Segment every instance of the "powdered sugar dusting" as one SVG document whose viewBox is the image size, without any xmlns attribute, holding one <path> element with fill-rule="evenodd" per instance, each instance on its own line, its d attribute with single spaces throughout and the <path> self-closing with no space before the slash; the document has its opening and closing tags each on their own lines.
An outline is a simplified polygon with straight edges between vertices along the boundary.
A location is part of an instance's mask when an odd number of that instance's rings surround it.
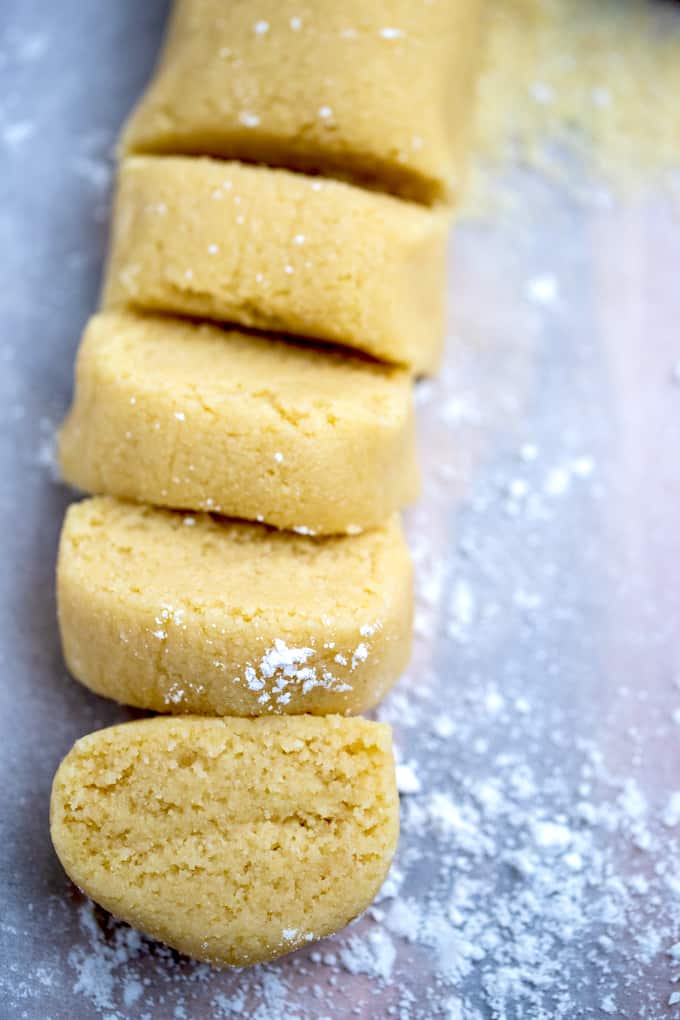
<svg viewBox="0 0 680 1020">
<path fill-rule="evenodd" d="M 291 647 L 283 639 L 276 639 L 273 645 L 266 650 L 258 663 L 247 665 L 244 674 L 244 682 L 251 691 L 261 692 L 258 700 L 265 711 L 272 711 L 289 703 L 293 695 L 306 695 L 319 686 L 338 693 L 351 690 L 351 684 L 339 678 L 328 670 L 314 664 L 316 652 L 313 647 Z M 335 661 L 339 662 L 336 654 Z"/>
</svg>

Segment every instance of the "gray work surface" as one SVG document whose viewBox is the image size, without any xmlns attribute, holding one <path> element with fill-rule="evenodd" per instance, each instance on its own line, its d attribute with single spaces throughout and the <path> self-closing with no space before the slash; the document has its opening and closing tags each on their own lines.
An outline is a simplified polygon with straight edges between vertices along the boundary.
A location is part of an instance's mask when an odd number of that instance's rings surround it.
<svg viewBox="0 0 680 1020">
<path fill-rule="evenodd" d="M 606 1016 L 662 1018 L 680 1011 L 668 1005 L 680 966 L 680 763 L 680 375 L 680 233 L 677 207 L 662 192 L 618 203 L 597 192 L 578 202 L 555 184 L 517 172 L 521 220 L 461 224 L 454 237 L 449 352 L 441 379 L 418 388 L 424 492 L 407 521 L 420 579 L 413 666 L 379 714 L 393 723 L 402 766 L 402 838 L 393 874 L 377 905 L 344 933 L 269 967 L 231 974 L 197 966 L 115 924 L 70 885 L 50 848 L 47 803 L 53 771 L 76 737 L 130 715 L 69 679 L 60 654 L 54 602 L 54 562 L 62 514 L 72 495 L 54 478 L 52 436 L 70 398 L 73 361 L 82 326 L 95 306 L 107 231 L 111 150 L 118 128 L 150 72 L 167 6 L 162 0 L 61 0 L 57 3 L 2 0 L 0 53 L 1 249 L 0 442 L 1 600 L 0 1017 L 42 1020 L 253 1017 L 257 1020 L 398 1017 L 402 1020 Z"/>
</svg>

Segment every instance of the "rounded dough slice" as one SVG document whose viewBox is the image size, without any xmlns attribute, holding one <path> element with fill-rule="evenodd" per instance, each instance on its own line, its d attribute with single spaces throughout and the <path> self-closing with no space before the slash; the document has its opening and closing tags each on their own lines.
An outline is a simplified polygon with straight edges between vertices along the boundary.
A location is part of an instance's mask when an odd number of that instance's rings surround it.
<svg viewBox="0 0 680 1020">
<path fill-rule="evenodd" d="M 285 171 L 202 158 L 132 157 L 120 165 L 104 304 L 194 316 L 333 343 L 360 350 L 383 361 L 407 365 L 417 372 L 432 372 L 439 362 L 444 334 L 445 267 L 448 216 L 336 181 L 316 179 Z"/>
<path fill-rule="evenodd" d="M 481 62 L 481 0 L 314 0 L 313 4 L 290 0 L 259 0 L 255 10 L 250 0 L 176 0 L 162 59 L 150 85 L 129 122 L 123 138 L 123 149 L 141 152 L 205 153 L 343 176 L 426 203 L 451 199 L 460 192 L 463 158 L 467 146 L 476 70 Z"/>
<path fill-rule="evenodd" d="M 396 680 L 408 661 L 411 641 L 412 588 L 410 560 L 398 520 L 360 535 L 316 539 L 198 514 L 191 517 L 102 497 L 84 501 L 69 508 L 62 532 L 57 573 L 58 610 L 65 658 L 72 674 L 97 693 L 137 707 L 161 712 L 230 715 L 359 713 L 375 705 Z"/>
<path fill-rule="evenodd" d="M 275 958 L 340 929 L 369 905 L 386 876 L 398 837 L 398 806 L 389 726 L 358 719 L 302 716 L 251 720 L 159 717 L 120 725 L 93 733 L 78 741 L 55 773 L 51 801 L 51 833 L 54 847 L 70 879 L 104 908 L 142 931 L 195 958 L 219 965 L 246 965 Z"/>
<path fill-rule="evenodd" d="M 418 487 L 411 382 L 407 372 L 357 357 L 163 317 L 112 313 L 95 316 L 88 325 L 77 360 L 75 399 L 60 436 L 60 460 L 65 479 L 82 490 L 179 509 L 206 510 L 310 534 L 353 532 L 381 524 L 396 510 L 415 497 Z"/>
</svg>

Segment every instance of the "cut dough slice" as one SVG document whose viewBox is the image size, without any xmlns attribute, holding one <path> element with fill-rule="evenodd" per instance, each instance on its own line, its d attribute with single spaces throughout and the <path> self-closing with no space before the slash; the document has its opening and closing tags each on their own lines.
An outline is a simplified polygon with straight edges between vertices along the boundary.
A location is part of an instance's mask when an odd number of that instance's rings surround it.
<svg viewBox="0 0 680 1020">
<path fill-rule="evenodd" d="M 177 0 L 158 71 L 128 125 L 123 140 L 123 149 L 136 152 L 203 153 L 343 176 L 426 203 L 452 199 L 459 190 L 463 156 L 467 145 L 476 71 L 480 61 L 480 0 L 321 0 L 301 5 L 298 0 L 258 0 L 256 10 L 248 0 Z"/>
<path fill-rule="evenodd" d="M 308 533 L 354 532 L 383 523 L 395 510 L 415 497 L 418 487 L 410 377 L 406 371 L 342 354 L 169 318 L 112 313 L 95 316 L 89 323 L 77 360 L 75 401 L 60 434 L 60 458 L 65 479 L 83 490 L 182 509 L 208 510 Z"/>
<path fill-rule="evenodd" d="M 335 181 L 323 181 L 285 171 L 196 158 L 136 157 L 122 163 L 113 218 L 111 252 L 103 303 L 197 316 L 352 347 L 382 360 L 408 365 L 418 372 L 432 371 L 439 362 L 444 328 L 445 260 L 448 216 Z"/>
<path fill-rule="evenodd" d="M 197 959 L 220 965 L 245 965 L 275 958 L 339 929 L 368 906 L 385 878 L 398 838 L 398 806 L 389 726 L 360 719 L 297 717 L 257 720 L 186 717 L 145 719 L 92 733 L 78 741 L 59 767 L 54 780 L 51 802 L 51 838 L 69 878 L 103 907 L 144 932 Z"/>
<path fill-rule="evenodd" d="M 260 715 L 270 713 L 348 714 L 367 710 L 380 700 L 407 664 L 411 641 L 412 589 L 410 560 L 398 520 L 361 535 L 315 539 L 204 515 L 188 516 L 100 497 L 75 504 L 68 510 L 61 538 L 57 576 L 59 619 L 66 662 L 75 677 L 99 694 L 151 711 L 213 715 Z"/>
</svg>

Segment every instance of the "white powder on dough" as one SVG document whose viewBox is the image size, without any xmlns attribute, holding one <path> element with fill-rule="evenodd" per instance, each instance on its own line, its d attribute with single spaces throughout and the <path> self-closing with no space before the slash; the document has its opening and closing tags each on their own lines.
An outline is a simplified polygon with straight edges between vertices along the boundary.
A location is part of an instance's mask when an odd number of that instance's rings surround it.
<svg viewBox="0 0 680 1020">
<path fill-rule="evenodd" d="M 315 649 L 307 646 L 291 647 L 283 639 L 276 639 L 273 645 L 266 650 L 258 663 L 248 665 L 244 672 L 244 682 L 251 691 L 261 692 L 259 701 L 267 710 L 271 710 L 276 706 L 284 706 L 290 701 L 294 690 L 304 695 L 320 686 L 335 692 L 351 691 L 351 685 L 327 670 L 322 670 L 311 662 L 316 654 Z M 342 656 L 336 655 L 335 661 L 340 662 Z"/>
</svg>

